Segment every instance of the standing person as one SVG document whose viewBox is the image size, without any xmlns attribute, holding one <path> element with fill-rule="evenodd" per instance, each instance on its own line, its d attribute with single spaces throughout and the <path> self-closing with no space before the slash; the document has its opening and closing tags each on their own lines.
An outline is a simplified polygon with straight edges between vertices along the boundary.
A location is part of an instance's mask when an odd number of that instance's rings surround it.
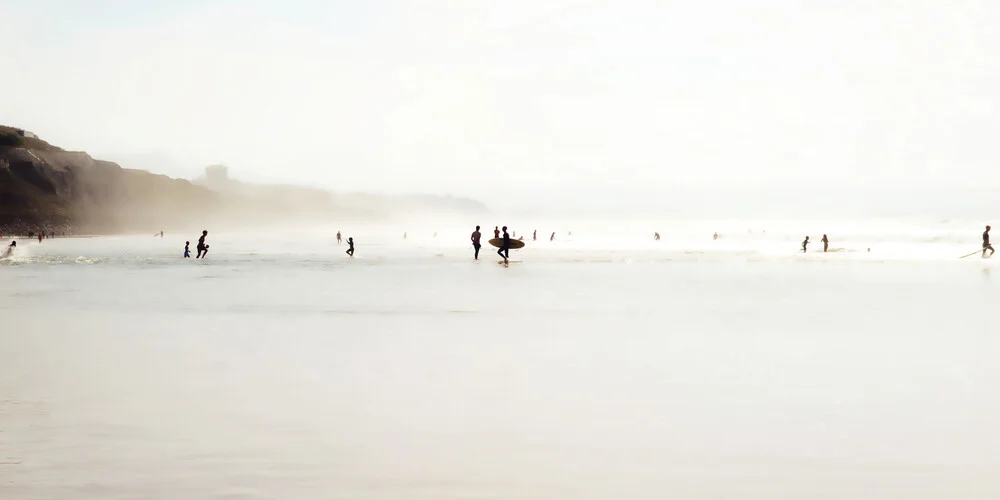
<svg viewBox="0 0 1000 500">
<path fill-rule="evenodd" d="M 494 233 L 494 238 L 499 238 L 500 236 L 500 231 L 497 226 L 495 226 Z"/>
<path fill-rule="evenodd" d="M 982 236 L 983 238 L 983 242 L 982 257 L 986 258 L 986 251 L 989 250 L 990 252 L 990 258 L 994 254 L 994 250 L 990 243 L 990 238 L 989 234 L 991 227 L 987 225 L 984 232 Z"/>
<path fill-rule="evenodd" d="M 537 230 L 534 230 L 533 233 L 533 241 L 537 241 Z"/>
<path fill-rule="evenodd" d="M 348 250 L 346 252 L 347 255 L 353 258 L 354 252 L 354 242 L 352 237 L 349 237 L 347 241 L 349 246 Z"/>
<path fill-rule="evenodd" d="M 503 240 L 502 244 L 497 253 L 504 259 L 504 263 L 509 261 L 510 235 L 507 232 L 507 227 L 505 226 L 501 229 L 503 229 Z"/>
<path fill-rule="evenodd" d="M 823 246 L 823 251 L 826 252 L 828 251 L 829 242 L 828 238 L 826 234 L 824 234 L 821 241 L 822 241 L 824 248 Z"/>
<path fill-rule="evenodd" d="M 198 241 L 196 249 L 197 249 L 196 259 L 201 258 L 207 255 L 208 248 L 205 241 L 208 233 L 207 230 L 203 230 L 203 232 Z"/>
<path fill-rule="evenodd" d="M 802 252 L 805 253 L 807 252 L 807 246 L 809 242 L 809 237 L 807 236 L 806 235 L 805 239 L 802 244 Z"/>
<path fill-rule="evenodd" d="M 480 250 L 481 246 L 480 241 L 481 239 L 480 226 L 477 225 L 474 232 L 471 235 L 471 240 L 473 244 L 474 248 L 474 259 L 478 261 L 478 257 Z"/>
<path fill-rule="evenodd" d="M 338 231 L 336 235 L 337 243 L 339 246 L 342 242 L 342 236 L 340 231 Z"/>
<path fill-rule="evenodd" d="M 183 258 L 190 258 L 190 252 L 189 248 L 190 242 L 186 240 L 184 251 Z"/>
</svg>

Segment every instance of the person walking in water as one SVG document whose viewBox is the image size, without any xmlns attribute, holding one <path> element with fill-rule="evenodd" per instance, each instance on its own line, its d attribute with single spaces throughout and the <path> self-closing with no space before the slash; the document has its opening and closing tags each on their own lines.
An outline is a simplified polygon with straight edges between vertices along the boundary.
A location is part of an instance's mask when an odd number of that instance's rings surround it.
<svg viewBox="0 0 1000 500">
<path fill-rule="evenodd" d="M 553 232 L 550 237 L 550 242 L 554 242 L 556 234 L 557 233 Z"/>
<path fill-rule="evenodd" d="M 190 242 L 186 240 L 183 256 L 183 258 L 190 258 L 190 252 L 189 248 Z"/>
<path fill-rule="evenodd" d="M 348 250 L 346 252 L 347 255 L 353 258 L 354 252 L 354 242 L 352 237 L 349 237 L 347 241 L 347 242 L 349 246 Z"/>
<path fill-rule="evenodd" d="M 829 242 L 828 238 L 826 234 L 824 234 L 821 241 L 822 241 L 823 245 L 823 251 L 826 252 L 828 251 Z"/>
<path fill-rule="evenodd" d="M 809 237 L 807 236 L 806 235 L 805 239 L 802 244 L 802 252 L 805 253 L 807 252 L 807 246 L 809 242 Z"/>
<path fill-rule="evenodd" d="M 990 258 L 994 254 L 995 250 L 993 248 L 990 243 L 990 238 L 989 234 L 991 227 L 987 225 L 984 232 L 982 236 L 983 238 L 983 242 L 982 257 L 986 258 L 986 251 L 989 250 L 990 252 Z"/>
<path fill-rule="evenodd" d="M 198 241 L 196 249 L 197 249 L 196 259 L 201 258 L 207 256 L 208 247 L 206 244 L 205 240 L 208 234 L 207 230 L 203 230 L 203 232 Z"/>
<path fill-rule="evenodd" d="M 474 249 L 474 259 L 478 261 L 478 257 L 480 250 L 481 246 L 480 241 L 481 239 L 480 226 L 477 225 L 474 232 L 471 235 L 471 239 Z"/>
<path fill-rule="evenodd" d="M 342 242 L 342 236 L 340 231 L 338 231 L 336 235 L 337 243 L 339 246 Z"/>
<path fill-rule="evenodd" d="M 507 228 L 505 225 L 503 228 L 503 240 L 502 244 L 497 253 L 504 259 L 504 262 L 508 262 L 509 258 L 510 238 L 509 234 L 507 232 Z"/>
</svg>

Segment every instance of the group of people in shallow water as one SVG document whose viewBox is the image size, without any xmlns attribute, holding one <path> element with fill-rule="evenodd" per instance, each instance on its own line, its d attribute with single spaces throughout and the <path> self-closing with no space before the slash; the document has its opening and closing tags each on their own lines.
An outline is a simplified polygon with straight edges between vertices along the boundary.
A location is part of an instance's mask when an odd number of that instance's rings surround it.
<svg viewBox="0 0 1000 500">
<path fill-rule="evenodd" d="M 827 252 L 829 247 L 829 240 L 826 234 L 823 234 L 821 241 L 823 244 L 823 252 Z M 805 253 L 807 252 L 807 246 L 810 242 L 809 236 L 806 236 L 802 244 L 802 252 Z"/>
<path fill-rule="evenodd" d="M 209 247 L 205 240 L 206 240 L 208 234 L 208 230 L 203 230 L 202 234 L 199 238 L 196 249 L 197 249 L 196 259 L 202 258 L 206 257 Z M 184 258 L 190 258 L 190 252 L 189 248 L 190 242 L 186 240 L 184 251 Z M 162 239 L 162 230 L 160 236 Z"/>
</svg>

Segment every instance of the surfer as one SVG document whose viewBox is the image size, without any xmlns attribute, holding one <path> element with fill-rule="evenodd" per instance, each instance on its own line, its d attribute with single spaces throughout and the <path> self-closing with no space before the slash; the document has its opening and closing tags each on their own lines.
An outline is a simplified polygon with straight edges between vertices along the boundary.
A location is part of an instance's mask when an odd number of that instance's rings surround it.
<svg viewBox="0 0 1000 500">
<path fill-rule="evenodd" d="M 16 241 L 12 241 L 11 243 L 6 249 L 2 257 L 5 258 L 10 257 L 13 253 L 13 252 L 16 248 Z"/>
<path fill-rule="evenodd" d="M 991 245 L 989 238 L 990 238 L 989 234 L 991 227 L 987 225 L 983 234 L 983 238 L 982 257 L 986 258 L 986 251 L 989 250 L 990 252 L 990 258 L 994 253 L 995 251 Z"/>
<path fill-rule="evenodd" d="M 205 242 L 208 233 L 207 230 L 203 230 L 203 232 L 198 241 L 196 249 L 197 249 L 196 259 L 201 258 L 207 255 L 208 247 Z"/>
<path fill-rule="evenodd" d="M 347 242 L 349 246 L 348 251 L 347 249 L 346 254 L 353 258 L 354 252 L 354 245 L 353 238 L 349 237 L 347 241 Z"/>
<path fill-rule="evenodd" d="M 474 259 L 478 261 L 478 256 L 481 246 L 480 241 L 481 239 L 480 226 L 477 225 L 474 232 L 471 235 L 471 240 L 473 244 L 474 248 Z"/>
<path fill-rule="evenodd" d="M 504 259 L 504 262 L 508 262 L 509 258 L 510 238 L 509 234 L 507 232 L 507 228 L 505 225 L 503 228 L 503 240 L 502 244 L 497 253 Z"/>
<path fill-rule="evenodd" d="M 495 238 L 499 238 L 500 236 L 500 231 L 496 225 L 494 231 L 494 236 Z"/>
<path fill-rule="evenodd" d="M 824 247 L 823 251 L 826 252 L 828 251 L 829 242 L 828 238 L 826 234 L 824 234 L 821 241 L 822 241 Z"/>
<path fill-rule="evenodd" d="M 190 252 L 189 248 L 190 242 L 186 240 L 184 251 L 183 258 L 190 258 Z"/>
<path fill-rule="evenodd" d="M 802 244 L 802 251 L 804 254 L 807 250 L 807 246 L 809 242 L 809 237 L 807 236 L 806 235 L 805 239 Z"/>
<path fill-rule="evenodd" d="M 337 243 L 339 246 L 342 242 L 342 236 L 340 231 L 339 230 L 336 234 Z"/>
</svg>

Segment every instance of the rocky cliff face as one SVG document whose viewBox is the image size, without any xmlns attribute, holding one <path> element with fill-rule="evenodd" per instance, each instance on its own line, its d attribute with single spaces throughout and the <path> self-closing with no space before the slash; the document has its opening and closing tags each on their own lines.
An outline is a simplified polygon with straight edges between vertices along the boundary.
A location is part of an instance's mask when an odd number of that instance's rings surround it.
<svg viewBox="0 0 1000 500">
<path fill-rule="evenodd" d="M 350 218 L 372 219 L 416 212 L 485 212 L 485 206 L 473 200 L 431 196 L 397 197 L 373 195 L 335 195 L 325 191 L 287 186 L 262 186 L 235 184 L 240 189 L 214 189 L 187 181 L 139 170 L 125 169 L 114 163 L 94 159 L 85 153 L 65 151 L 36 138 L 19 136 L 16 128 L 0 127 L 0 232 L 25 234 L 30 231 L 91 233 L 154 232 L 164 229 L 188 229 L 220 224 L 264 224 L 270 222 L 306 219 L 316 221 Z"/>
<path fill-rule="evenodd" d="M 124 169 L 114 163 L 96 160 L 85 153 L 22 147 L 0 146 L 0 226 L 33 230 L 44 228 L 70 227 L 75 232 L 116 232 L 174 225 L 219 202 L 217 194 L 187 181 L 174 179 L 141 171 Z"/>
</svg>

